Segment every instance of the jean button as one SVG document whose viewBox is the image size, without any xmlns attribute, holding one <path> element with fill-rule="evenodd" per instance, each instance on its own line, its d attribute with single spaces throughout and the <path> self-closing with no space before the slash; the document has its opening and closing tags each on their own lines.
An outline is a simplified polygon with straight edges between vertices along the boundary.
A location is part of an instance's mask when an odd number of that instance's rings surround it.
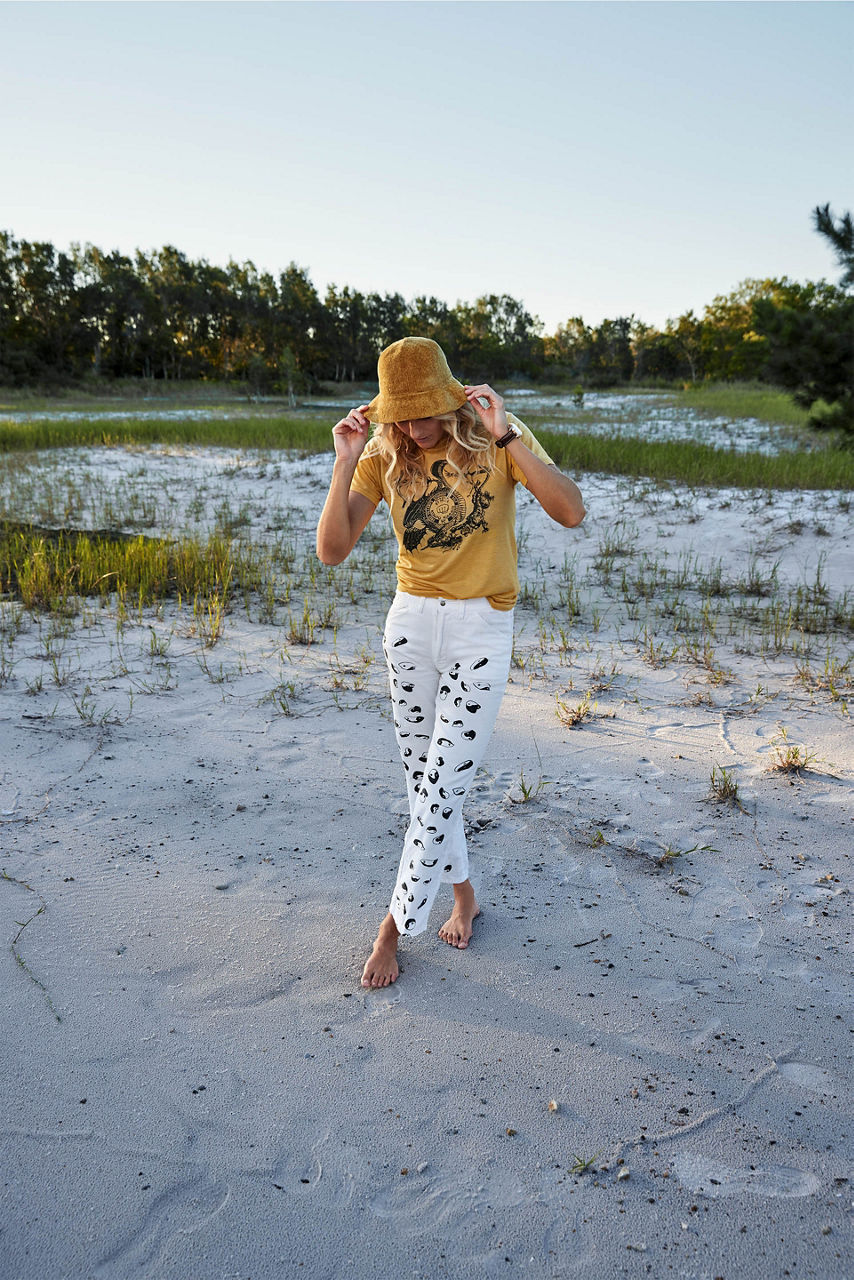
<svg viewBox="0 0 854 1280">
<path fill-rule="evenodd" d="M 446 602 L 444 599 L 440 599 L 439 602 L 440 606 L 445 606 Z"/>
</svg>

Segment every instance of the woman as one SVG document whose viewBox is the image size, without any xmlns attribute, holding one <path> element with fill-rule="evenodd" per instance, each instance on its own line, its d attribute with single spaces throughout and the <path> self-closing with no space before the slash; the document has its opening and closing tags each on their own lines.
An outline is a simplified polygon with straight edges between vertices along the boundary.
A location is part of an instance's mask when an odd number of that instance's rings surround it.
<svg viewBox="0 0 854 1280">
<path fill-rule="evenodd" d="M 394 343 L 378 357 L 379 393 L 372 402 L 354 409 L 332 429 L 336 455 L 330 488 L 317 529 L 317 554 L 326 565 L 339 564 L 349 555 L 381 499 L 387 502 L 400 549 L 397 564 L 398 589 L 386 622 L 384 636 L 397 740 L 406 776 L 410 818 L 392 901 L 362 975 L 363 987 L 385 987 L 398 978 L 397 947 L 399 935 L 423 932 L 440 882 L 452 882 L 455 908 L 438 934 L 449 946 L 467 948 L 478 909 L 469 875 L 461 807 L 492 733 L 509 670 L 513 636 L 513 608 L 518 592 L 515 533 L 515 483 L 522 482 L 556 522 L 568 528 L 580 524 L 585 513 L 578 486 L 561 474 L 527 428 L 505 412 L 502 398 L 487 384 L 462 386 L 451 374 L 441 348 L 432 340 L 412 337 Z M 380 424 L 369 442 L 370 423 Z"/>
</svg>

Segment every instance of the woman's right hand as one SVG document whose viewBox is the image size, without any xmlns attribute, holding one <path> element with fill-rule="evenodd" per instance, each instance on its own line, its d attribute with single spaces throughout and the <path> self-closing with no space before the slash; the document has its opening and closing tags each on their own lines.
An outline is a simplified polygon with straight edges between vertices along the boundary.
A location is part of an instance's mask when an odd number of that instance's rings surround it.
<svg viewBox="0 0 854 1280">
<path fill-rule="evenodd" d="M 356 463 L 361 455 L 369 438 L 370 422 L 363 411 L 367 406 L 363 405 L 352 409 L 348 415 L 333 427 L 333 439 L 336 457 L 344 461 Z"/>
</svg>

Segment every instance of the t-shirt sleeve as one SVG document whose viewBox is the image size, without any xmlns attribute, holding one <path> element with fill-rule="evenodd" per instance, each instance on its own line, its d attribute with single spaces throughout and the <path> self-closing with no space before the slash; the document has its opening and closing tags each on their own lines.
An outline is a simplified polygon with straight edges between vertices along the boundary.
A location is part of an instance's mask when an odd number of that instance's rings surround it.
<svg viewBox="0 0 854 1280">
<path fill-rule="evenodd" d="M 522 432 L 522 443 L 538 458 L 548 465 L 554 465 L 553 460 L 548 454 L 527 426 L 511 413 L 507 413 L 508 422 L 520 428 Z M 509 467 L 509 471 L 511 478 L 527 487 L 527 478 L 522 468 L 508 452 L 506 456 Z"/>
<path fill-rule="evenodd" d="M 383 461 L 376 452 L 369 452 L 366 448 L 359 460 L 351 484 L 351 491 L 355 491 L 365 497 L 376 506 L 385 496 L 382 482 L 384 467 Z"/>
</svg>

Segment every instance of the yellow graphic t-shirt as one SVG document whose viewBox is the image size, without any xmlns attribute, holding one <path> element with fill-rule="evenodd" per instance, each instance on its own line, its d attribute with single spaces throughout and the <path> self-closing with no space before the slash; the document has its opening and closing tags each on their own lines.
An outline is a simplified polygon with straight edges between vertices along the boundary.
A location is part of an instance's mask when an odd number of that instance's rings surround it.
<svg viewBox="0 0 854 1280">
<path fill-rule="evenodd" d="M 386 461 L 372 440 L 359 459 L 351 487 L 377 506 L 382 499 L 388 504 L 399 548 L 397 575 L 399 589 L 413 595 L 459 599 L 487 597 L 494 608 L 504 611 L 512 609 L 518 596 L 517 551 L 515 536 L 515 484 L 528 485 L 523 470 L 504 449 L 493 449 L 494 470 L 478 466 L 454 489 L 454 474 L 447 465 L 445 443 L 424 451 L 424 462 L 429 479 L 423 496 L 405 501 L 385 477 Z M 534 455 L 549 465 L 553 462 L 528 428 L 510 413 L 507 420 L 522 429 L 522 441 Z"/>
</svg>

